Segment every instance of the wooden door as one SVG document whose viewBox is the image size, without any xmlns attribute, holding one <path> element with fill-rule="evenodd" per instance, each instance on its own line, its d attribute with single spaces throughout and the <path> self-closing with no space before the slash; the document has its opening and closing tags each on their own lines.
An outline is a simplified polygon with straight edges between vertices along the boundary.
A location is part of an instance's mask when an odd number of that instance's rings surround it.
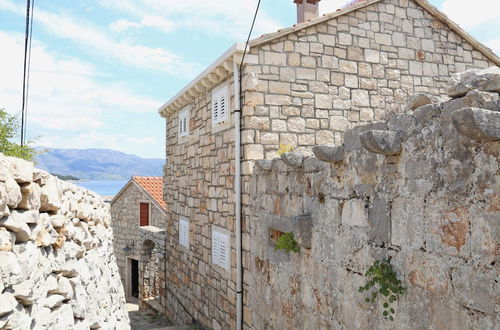
<svg viewBox="0 0 500 330">
<path fill-rule="evenodd" d="M 149 226 L 149 203 L 140 203 L 140 226 Z"/>
</svg>

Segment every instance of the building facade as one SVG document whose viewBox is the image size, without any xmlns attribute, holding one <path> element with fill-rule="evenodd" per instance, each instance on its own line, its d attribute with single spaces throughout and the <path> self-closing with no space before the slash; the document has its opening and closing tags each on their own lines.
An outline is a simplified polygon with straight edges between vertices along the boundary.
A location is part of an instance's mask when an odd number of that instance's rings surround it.
<svg viewBox="0 0 500 330">
<path fill-rule="evenodd" d="M 281 149 L 306 150 L 315 145 L 342 145 L 344 132 L 353 127 L 380 120 L 403 108 L 408 97 L 421 92 L 438 97 L 446 96 L 446 84 L 452 74 L 473 68 L 483 68 L 500 64 L 500 59 L 470 36 L 424 0 L 373 0 L 355 4 L 340 11 L 252 40 L 242 66 L 242 80 L 237 77 L 245 46 L 237 43 L 159 110 L 166 119 L 166 162 L 164 181 L 164 198 L 169 208 L 167 212 L 166 269 L 166 311 L 168 316 L 179 321 L 195 320 L 214 329 L 235 329 L 237 325 L 237 249 L 235 187 L 236 166 L 235 162 L 237 111 L 241 108 L 241 175 L 243 295 L 243 328 L 252 328 L 252 312 L 248 304 L 249 275 L 252 270 L 249 254 L 252 240 L 249 229 L 251 219 L 250 182 L 255 160 L 275 158 Z M 238 99 L 241 84 L 241 107 Z"/>
<path fill-rule="evenodd" d="M 166 217 L 167 208 L 162 196 L 163 179 L 159 177 L 146 177 L 134 176 L 130 180 L 111 201 L 111 224 L 114 233 L 113 246 L 116 257 L 120 275 L 127 299 L 137 298 L 141 307 L 149 306 L 164 314 L 164 308 L 165 268 L 165 239 Z"/>
</svg>

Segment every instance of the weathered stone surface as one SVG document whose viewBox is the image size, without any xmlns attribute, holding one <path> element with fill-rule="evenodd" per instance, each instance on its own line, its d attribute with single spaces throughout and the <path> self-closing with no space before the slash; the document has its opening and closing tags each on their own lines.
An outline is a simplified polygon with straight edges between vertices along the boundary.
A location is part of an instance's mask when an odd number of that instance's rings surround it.
<svg viewBox="0 0 500 330">
<path fill-rule="evenodd" d="M 294 152 L 290 152 L 288 153 L 284 153 L 281 155 L 281 159 L 283 160 L 286 165 L 293 167 L 302 167 L 303 163 L 304 155 L 300 153 Z"/>
<path fill-rule="evenodd" d="M 61 206 L 61 191 L 58 185 L 58 181 L 54 177 L 50 176 L 44 180 L 44 184 L 41 188 L 40 197 L 40 211 L 46 212 L 50 211 L 55 212 L 59 210 Z"/>
<path fill-rule="evenodd" d="M 273 164 L 272 160 L 257 160 L 255 164 L 255 166 L 259 168 L 260 170 L 265 171 L 270 171 L 272 168 L 272 164 Z"/>
<path fill-rule="evenodd" d="M 19 183 L 29 183 L 33 181 L 33 172 L 34 170 L 33 163 L 19 158 L 11 157 L 7 157 L 10 166 L 9 170 L 13 179 Z"/>
<path fill-rule="evenodd" d="M 40 186 L 36 183 L 32 182 L 33 183 L 23 184 L 21 186 L 22 199 L 17 208 L 24 209 L 30 209 L 34 210 L 34 209 L 38 210 L 40 207 L 40 194 L 41 190 Z"/>
<path fill-rule="evenodd" d="M 11 232 L 15 233 L 17 242 L 24 242 L 29 240 L 31 233 L 30 229 L 26 222 L 25 222 L 19 217 L 11 215 L 0 219 L 0 227 L 6 227 Z"/>
<path fill-rule="evenodd" d="M 15 243 L 16 237 L 14 233 L 9 231 L 5 228 L 4 227 L 0 227 L 0 251 L 11 251 L 12 247 Z"/>
<path fill-rule="evenodd" d="M 10 214 L 10 210 L 8 206 L 8 203 L 9 201 L 6 186 L 4 182 L 0 182 L 0 218 L 2 217 Z"/>
<path fill-rule="evenodd" d="M 9 176 L 5 181 L 5 182 L 7 193 L 8 200 L 7 205 L 12 208 L 16 208 L 21 201 L 22 200 L 22 196 L 20 187 L 13 178 Z"/>
<path fill-rule="evenodd" d="M 11 252 L 0 251 L 0 276 L 3 281 L 3 285 L 7 287 L 21 282 L 22 271 L 15 254 Z"/>
<path fill-rule="evenodd" d="M 413 110 L 428 104 L 435 103 L 438 101 L 436 97 L 427 94 L 419 93 L 409 98 L 406 104 L 406 110 Z"/>
<path fill-rule="evenodd" d="M 17 305 L 18 304 L 16 300 L 12 294 L 8 293 L 3 293 L 5 294 L 0 294 L 0 316 L 2 316 L 12 311 Z"/>
<path fill-rule="evenodd" d="M 468 91 L 476 89 L 481 91 L 496 92 L 500 92 L 500 67 L 490 67 L 490 68 L 478 70 L 470 70 L 456 74 L 450 79 L 447 92 L 450 97 L 459 97 L 465 95 Z"/>
<path fill-rule="evenodd" d="M 342 208 L 342 215 L 341 217 L 343 225 L 349 226 L 364 227 L 368 226 L 368 219 L 367 212 L 365 206 L 365 201 L 358 199 L 353 199 L 345 202 Z"/>
<path fill-rule="evenodd" d="M 455 111 L 452 115 L 454 125 L 457 130 L 464 135 L 476 140 L 485 141 L 491 141 L 500 140 L 500 112 L 476 108 L 467 108 Z"/>
<path fill-rule="evenodd" d="M 359 137 L 362 145 L 366 149 L 371 152 L 386 155 L 398 155 L 401 151 L 401 139 L 399 135 L 395 132 L 378 130 L 370 130 L 361 133 Z"/>
<path fill-rule="evenodd" d="M 335 163 L 340 162 L 344 160 L 344 149 L 342 146 L 338 147 L 324 146 L 313 146 L 312 150 L 315 156 L 319 159 L 326 162 L 331 162 Z"/>
</svg>

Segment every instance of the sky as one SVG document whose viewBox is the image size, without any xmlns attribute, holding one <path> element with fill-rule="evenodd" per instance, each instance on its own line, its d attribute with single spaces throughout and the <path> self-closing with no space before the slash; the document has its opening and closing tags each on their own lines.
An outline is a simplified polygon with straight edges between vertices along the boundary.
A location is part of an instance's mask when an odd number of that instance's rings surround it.
<svg viewBox="0 0 500 330">
<path fill-rule="evenodd" d="M 258 0 L 89 0 L 79 1 L 57 0 L 35 0 L 28 112 L 27 133 L 28 139 L 37 137 L 37 145 L 56 148 L 109 148 L 148 158 L 164 158 L 165 120 L 158 115 L 158 108 L 187 84 L 199 73 L 236 42 L 245 42 Z M 23 58 L 26 0 L 0 0 L 0 107 L 13 115 L 21 112 Z M 478 40 L 500 55 L 500 0 L 429 0 L 432 4 L 445 13 Z M 295 24 L 296 10 L 291 0 L 262 0 L 253 37 Z M 346 0 L 321 0 L 320 14 L 332 12 L 347 2 Z"/>
</svg>

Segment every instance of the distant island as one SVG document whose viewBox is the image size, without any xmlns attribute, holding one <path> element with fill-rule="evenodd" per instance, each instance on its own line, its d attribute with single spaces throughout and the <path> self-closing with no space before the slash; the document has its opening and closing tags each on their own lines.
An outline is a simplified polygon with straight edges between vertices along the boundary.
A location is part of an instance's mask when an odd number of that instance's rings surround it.
<svg viewBox="0 0 500 330">
<path fill-rule="evenodd" d="M 156 158 L 148 159 L 114 150 L 106 149 L 63 149 L 40 147 L 41 154 L 37 155 L 37 167 L 52 173 L 57 173 L 58 177 L 64 177 L 63 180 L 75 180 L 71 178 L 83 180 L 128 180 L 132 176 L 161 176 L 163 167 L 165 160 Z"/>
<path fill-rule="evenodd" d="M 62 180 L 67 181 L 76 181 L 80 180 L 80 179 L 71 175 L 63 175 L 55 173 L 49 173 L 52 175 Z"/>
</svg>

